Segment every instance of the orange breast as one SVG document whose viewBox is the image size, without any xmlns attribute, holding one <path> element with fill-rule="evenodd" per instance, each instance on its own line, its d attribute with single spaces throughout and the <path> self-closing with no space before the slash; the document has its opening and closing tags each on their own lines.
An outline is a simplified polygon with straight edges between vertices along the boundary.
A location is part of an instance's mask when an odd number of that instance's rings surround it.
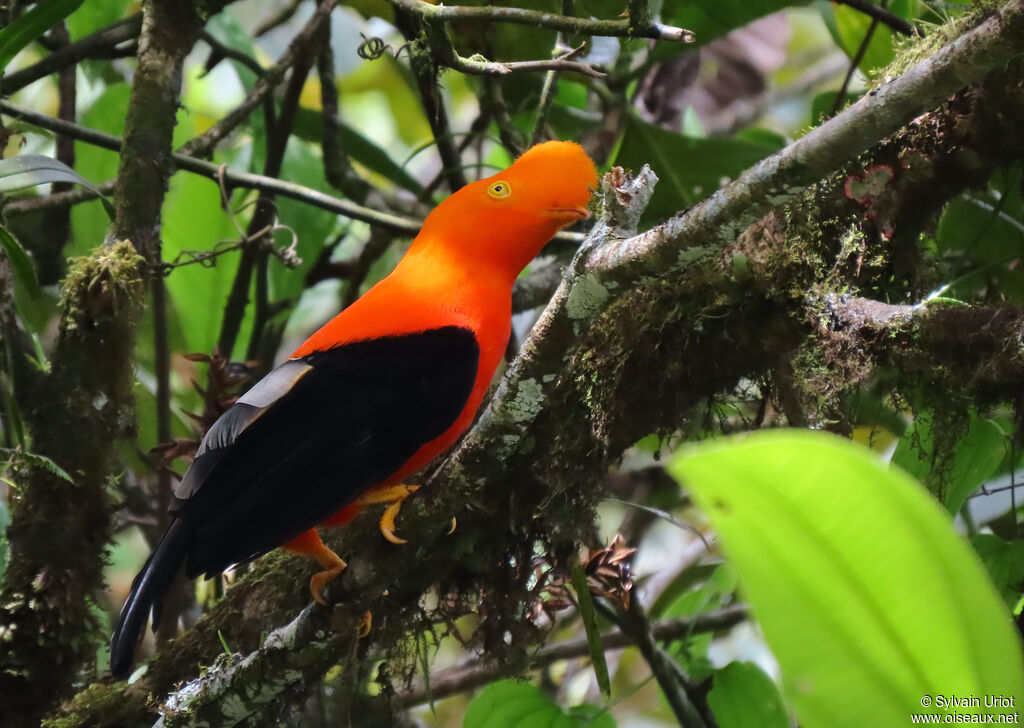
<svg viewBox="0 0 1024 728">
<path fill-rule="evenodd" d="M 376 485 L 400 482 L 420 470 L 453 445 L 471 424 L 503 357 L 510 333 L 512 281 L 504 276 L 488 277 L 479 271 L 466 272 L 458 262 L 444 259 L 433 249 L 430 255 L 417 255 L 411 249 L 392 273 L 316 332 L 293 353 L 294 357 L 365 339 L 406 334 L 447 326 L 465 327 L 474 332 L 480 349 L 477 375 L 468 400 L 455 422 L 439 437 L 423 445 L 387 482 Z M 336 514 L 324 523 L 351 519 L 352 513 Z"/>
</svg>

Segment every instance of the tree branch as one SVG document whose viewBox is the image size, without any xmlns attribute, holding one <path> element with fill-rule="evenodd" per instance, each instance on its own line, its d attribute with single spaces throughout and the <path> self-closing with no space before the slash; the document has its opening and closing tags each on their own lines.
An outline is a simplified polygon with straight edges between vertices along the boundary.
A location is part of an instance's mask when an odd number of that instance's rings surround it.
<svg viewBox="0 0 1024 728">
<path fill-rule="evenodd" d="M 684 29 L 652 22 L 646 27 L 634 27 L 631 19 L 617 21 L 572 17 L 511 7 L 484 6 L 486 7 L 433 5 L 419 0 L 388 0 L 396 7 L 417 15 L 427 21 L 454 22 L 501 22 L 547 28 L 564 32 L 595 36 L 639 37 L 670 41 L 692 42 L 694 38 L 692 32 Z"/>
<path fill-rule="evenodd" d="M 419 685 L 395 699 L 398 706 L 409 707 L 423 703 L 430 699 L 437 700 L 468 691 L 507 675 L 507 667 L 488 659 L 474 657 L 430 676 L 429 696 L 425 685 Z M 748 617 L 746 607 L 735 605 L 692 617 L 661 620 L 650 625 L 653 639 L 663 642 L 670 642 L 704 633 L 724 631 L 744 621 Z M 543 647 L 530 659 L 530 669 L 540 669 L 561 660 L 585 657 L 590 654 L 587 637 L 579 637 Z M 632 636 L 619 629 L 601 634 L 602 647 L 607 651 L 635 646 L 636 642 Z"/>
</svg>

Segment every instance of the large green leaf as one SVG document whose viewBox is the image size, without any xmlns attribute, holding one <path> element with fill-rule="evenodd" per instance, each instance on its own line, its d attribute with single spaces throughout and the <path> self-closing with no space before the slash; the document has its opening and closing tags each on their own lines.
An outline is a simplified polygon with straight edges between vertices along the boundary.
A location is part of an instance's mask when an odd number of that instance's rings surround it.
<svg viewBox="0 0 1024 728">
<path fill-rule="evenodd" d="M 925 483 L 933 493 L 944 502 L 949 512 L 954 514 L 958 512 L 968 496 L 994 475 L 1006 456 L 1009 437 L 995 421 L 980 417 L 973 409 L 969 414 L 966 432 L 957 435 L 955 446 L 947 459 L 942 458 L 935 452 L 933 415 L 929 412 L 920 412 L 912 425 L 906 430 L 890 461 L 916 479 Z"/>
<path fill-rule="evenodd" d="M 614 159 L 608 162 L 637 171 L 647 162 L 659 177 L 659 181 L 645 214 L 645 220 L 656 221 L 694 204 L 716 191 L 724 179 L 733 179 L 747 168 L 780 149 L 782 145 L 780 138 L 763 136 L 754 141 L 737 138 L 694 138 L 666 130 L 631 116 L 627 123 L 625 133 Z"/>
<path fill-rule="evenodd" d="M 92 182 L 86 179 L 62 162 L 53 158 L 37 154 L 21 154 L 0 161 L 0 193 L 9 193 L 44 184 L 64 182 L 82 185 L 97 194 L 109 217 L 113 218 L 114 212 L 113 205 Z"/>
<path fill-rule="evenodd" d="M 756 665 L 746 662 L 733 662 L 715 673 L 712 689 L 708 695 L 708 703 L 720 728 L 789 728 L 790 724 L 778 688 L 768 675 Z"/>
<path fill-rule="evenodd" d="M 471 701 L 463 720 L 463 728 L 615 728 L 615 722 L 609 714 L 591 706 L 580 706 L 567 714 L 545 694 L 529 683 L 505 680 L 487 686 Z"/>
<path fill-rule="evenodd" d="M 73 12 L 82 4 L 85 0 L 48 0 L 38 4 L 20 16 L 16 20 L 0 30 L 0 71 L 6 68 L 12 59 L 26 46 Z"/>
<path fill-rule="evenodd" d="M 923 488 L 901 471 L 889 469 L 866 449 L 823 432 L 777 430 L 705 443 L 678 453 L 668 469 L 682 482 L 713 523 L 739 576 L 740 584 L 781 667 L 785 688 L 803 728 L 882 728 L 908 725 L 910 713 L 922 712 L 922 698 L 940 695 L 997 695 L 1024 702 L 1024 672 L 1019 635 L 976 555 L 953 530 L 948 516 Z M 982 705 L 968 712 L 997 715 L 1001 710 Z"/>
</svg>

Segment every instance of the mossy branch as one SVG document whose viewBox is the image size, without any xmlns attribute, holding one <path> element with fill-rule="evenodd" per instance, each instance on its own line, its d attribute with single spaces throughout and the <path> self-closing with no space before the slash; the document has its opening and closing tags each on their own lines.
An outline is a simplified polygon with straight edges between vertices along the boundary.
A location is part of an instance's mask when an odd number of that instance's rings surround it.
<svg viewBox="0 0 1024 728">
<path fill-rule="evenodd" d="M 19 405 L 30 431 L 32 452 L 48 457 L 71 475 L 72 483 L 30 460 L 12 475 L 18 486 L 11 491 L 10 557 L 0 601 L 0 723 L 6 726 L 36 726 L 44 712 L 68 694 L 83 665 L 94 657 L 97 643 L 103 639 L 92 600 L 102 587 L 102 571 L 111 523 L 108 495 L 110 482 L 118 468 L 114 442 L 133 433 L 132 361 L 134 324 L 142 308 L 143 290 L 141 260 L 130 243 L 124 241 L 97 250 L 89 257 L 73 260 L 62 291 L 60 330 L 49 373 L 38 373 L 18 389 Z"/>
</svg>

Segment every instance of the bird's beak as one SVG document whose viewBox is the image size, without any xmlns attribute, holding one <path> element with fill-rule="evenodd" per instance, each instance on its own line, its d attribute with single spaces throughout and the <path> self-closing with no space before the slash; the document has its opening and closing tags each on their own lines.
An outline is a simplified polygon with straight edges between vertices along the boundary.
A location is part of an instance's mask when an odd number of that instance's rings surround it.
<svg viewBox="0 0 1024 728">
<path fill-rule="evenodd" d="M 575 222 L 576 220 L 588 218 L 590 215 L 589 210 L 585 207 L 566 207 L 562 208 L 548 208 L 547 213 L 553 217 L 565 220 L 567 222 Z"/>
</svg>

